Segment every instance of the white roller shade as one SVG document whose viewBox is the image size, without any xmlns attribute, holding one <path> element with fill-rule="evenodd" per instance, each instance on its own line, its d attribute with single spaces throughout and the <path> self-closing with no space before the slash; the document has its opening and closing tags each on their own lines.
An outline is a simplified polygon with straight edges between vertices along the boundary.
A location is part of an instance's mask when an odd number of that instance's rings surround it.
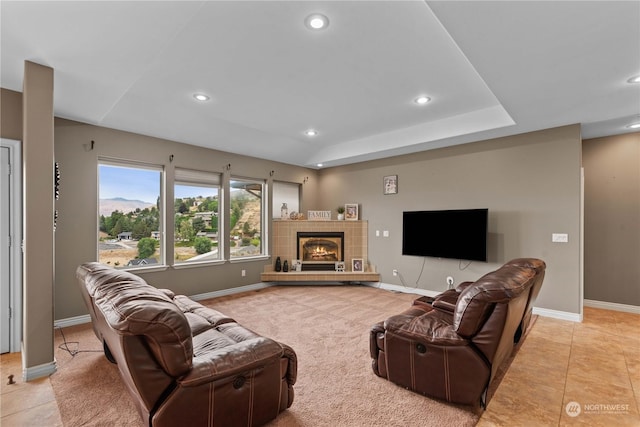
<svg viewBox="0 0 640 427">
<path fill-rule="evenodd" d="M 221 182 L 221 178 L 220 174 L 209 172 L 200 171 L 187 169 L 183 169 L 175 168 L 175 182 L 179 184 L 202 185 L 219 186 Z"/>
</svg>

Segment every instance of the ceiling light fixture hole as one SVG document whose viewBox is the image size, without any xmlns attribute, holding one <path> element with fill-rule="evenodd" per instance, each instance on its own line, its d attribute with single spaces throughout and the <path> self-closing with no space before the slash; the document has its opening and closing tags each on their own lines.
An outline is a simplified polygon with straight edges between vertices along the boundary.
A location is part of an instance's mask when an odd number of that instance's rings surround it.
<svg viewBox="0 0 640 427">
<path fill-rule="evenodd" d="M 329 24 L 329 19 L 324 15 L 316 13 L 317 14 L 312 14 L 308 16 L 305 20 L 305 24 L 309 29 L 314 30 L 318 30 L 325 29 Z"/>
<path fill-rule="evenodd" d="M 631 84 L 635 84 L 640 83 L 640 74 L 638 75 L 637 75 L 628 79 L 627 82 Z"/>
<path fill-rule="evenodd" d="M 210 97 L 204 94 L 198 93 L 197 93 L 192 96 L 198 101 L 202 102 L 209 101 Z"/>
</svg>

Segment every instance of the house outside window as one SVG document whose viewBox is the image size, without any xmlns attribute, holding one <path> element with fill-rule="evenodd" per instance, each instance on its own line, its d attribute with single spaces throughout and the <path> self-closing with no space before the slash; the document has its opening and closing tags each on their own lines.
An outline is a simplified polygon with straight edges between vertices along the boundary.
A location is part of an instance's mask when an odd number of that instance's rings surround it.
<svg viewBox="0 0 640 427">
<path fill-rule="evenodd" d="M 219 235 L 220 225 L 219 209 L 221 176 L 218 174 L 207 172 L 183 169 L 176 169 L 175 174 L 174 197 L 174 215 L 175 225 L 174 248 L 175 264 L 214 261 L 220 260 L 222 251 Z"/>
<path fill-rule="evenodd" d="M 264 255 L 263 233 L 264 229 L 264 181 L 252 179 L 238 178 L 232 178 L 230 182 L 230 200 L 229 204 L 230 226 L 230 234 L 229 239 L 231 259 Z"/>
<path fill-rule="evenodd" d="M 164 256 L 162 220 L 162 190 L 163 168 L 158 166 L 119 161 L 99 160 L 98 167 L 99 198 L 98 203 L 98 262 L 118 268 L 155 266 L 164 264 Z"/>
</svg>

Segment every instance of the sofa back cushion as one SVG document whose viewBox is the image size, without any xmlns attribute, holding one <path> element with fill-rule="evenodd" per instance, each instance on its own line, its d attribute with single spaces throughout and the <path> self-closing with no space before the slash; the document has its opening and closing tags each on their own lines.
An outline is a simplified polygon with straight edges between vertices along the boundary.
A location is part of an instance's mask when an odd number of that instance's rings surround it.
<svg viewBox="0 0 640 427">
<path fill-rule="evenodd" d="M 504 265 L 509 266 L 517 266 L 532 269 L 536 272 L 534 283 L 532 284 L 530 293 L 528 298 L 526 311 L 530 311 L 534 304 L 540 291 L 545 276 L 546 264 L 545 262 L 539 259 L 531 258 L 518 258 L 510 261 Z"/>
<path fill-rule="evenodd" d="M 496 304 L 506 303 L 522 295 L 527 295 L 536 275 L 535 270 L 510 264 L 485 275 L 461 292 L 456 305 L 453 326 L 457 333 L 466 338 L 470 338 L 477 334 L 493 311 Z"/>
<path fill-rule="evenodd" d="M 140 277 L 130 273 L 113 269 L 96 263 L 86 263 L 79 268 L 78 277 L 84 279 L 85 286 L 96 307 L 101 313 L 109 327 L 121 335 L 139 336 L 144 339 L 149 350 L 160 367 L 170 376 L 177 377 L 185 374 L 192 369 L 193 346 L 190 327 L 186 317 L 173 301 L 169 294 L 149 285 Z"/>
</svg>

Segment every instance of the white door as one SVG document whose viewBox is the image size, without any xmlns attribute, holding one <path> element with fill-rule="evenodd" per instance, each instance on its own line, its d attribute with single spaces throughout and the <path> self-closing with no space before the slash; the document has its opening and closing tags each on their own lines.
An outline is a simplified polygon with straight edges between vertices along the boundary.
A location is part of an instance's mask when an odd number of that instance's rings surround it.
<svg viewBox="0 0 640 427">
<path fill-rule="evenodd" d="M 10 253 L 11 249 L 10 232 L 10 214 L 11 210 L 10 197 L 10 155 L 8 147 L 2 146 L 0 150 L 1 155 L 0 172 L 0 258 L 0 274 L 1 278 L 0 287 L 0 353 L 5 353 L 10 351 L 11 341 L 10 299 L 11 295 Z"/>
</svg>

